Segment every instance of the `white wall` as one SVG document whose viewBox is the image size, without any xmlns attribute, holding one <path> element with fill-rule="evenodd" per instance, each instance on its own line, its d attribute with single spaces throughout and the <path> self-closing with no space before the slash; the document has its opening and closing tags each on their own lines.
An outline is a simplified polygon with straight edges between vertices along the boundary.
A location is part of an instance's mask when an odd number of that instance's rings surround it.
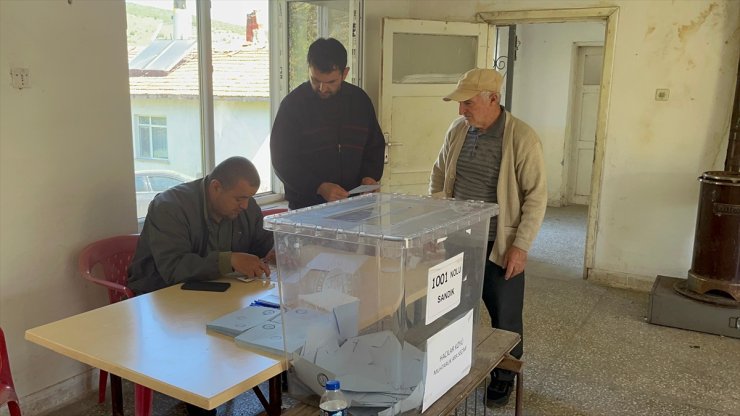
<svg viewBox="0 0 740 416">
<path fill-rule="evenodd" d="M 659 274 L 685 277 L 690 264 L 698 194 L 697 176 L 706 170 L 721 168 L 726 148 L 740 45 L 740 1 L 717 1 L 533 0 L 525 2 L 509 0 L 456 1 L 452 0 L 374 0 L 365 2 L 366 30 L 365 86 L 376 104 L 379 83 L 381 20 L 382 16 L 457 21 L 475 21 L 477 12 L 494 11 L 618 6 L 619 10 L 605 149 L 605 154 L 593 273 L 611 279 L 643 279 L 645 283 Z M 670 101 L 655 102 L 655 88 L 670 88 Z"/>
<path fill-rule="evenodd" d="M 564 186 L 563 168 L 566 128 L 568 123 L 570 87 L 573 62 L 573 46 L 575 42 L 604 42 L 605 23 L 601 22 L 530 24 L 517 26 L 517 37 L 520 42 L 514 68 L 512 105 L 512 114 L 529 124 L 539 134 L 544 150 L 548 184 L 548 205 L 553 206 L 560 206 L 565 191 Z"/>
<path fill-rule="evenodd" d="M 200 114 L 198 99 L 183 99 L 161 98 L 153 99 L 132 97 L 131 102 L 132 119 L 130 123 L 134 123 L 137 116 L 149 116 L 166 117 L 168 146 L 168 160 L 142 159 L 135 159 L 135 170 L 163 170 L 174 171 L 192 178 L 199 178 L 203 176 L 202 151 L 200 136 Z"/>
<path fill-rule="evenodd" d="M 105 303 L 103 291 L 84 282 L 75 272 L 76 255 L 86 243 L 103 237 L 136 231 L 130 113 L 128 100 L 124 3 L 111 1 L 4 1 L 0 1 L 0 324 L 6 332 L 17 390 L 21 393 L 25 415 L 39 414 L 39 409 L 67 399 L 76 391 L 60 391 L 74 377 L 86 374 L 86 367 L 23 340 L 23 332 L 28 328 L 69 316 Z M 474 21 L 478 11 L 620 6 L 613 73 L 595 259 L 597 272 L 651 277 L 658 273 L 683 277 L 689 266 L 698 192 L 696 177 L 704 170 L 720 167 L 724 158 L 740 43 L 740 1 L 616 1 L 588 0 L 548 1 L 367 0 L 365 86 L 376 103 L 379 83 L 381 16 Z M 12 65 L 30 68 L 32 88 L 20 91 L 10 88 L 9 70 Z M 671 88 L 670 101 L 654 102 L 654 88 Z"/>
<path fill-rule="evenodd" d="M 233 155 L 244 156 L 254 163 L 260 175 L 261 182 L 259 192 L 270 192 L 272 188 L 272 169 L 270 156 L 269 137 L 271 130 L 270 107 L 269 101 L 243 101 L 216 100 L 214 103 L 215 153 L 216 164 Z"/>
<path fill-rule="evenodd" d="M 55 384 L 80 375 L 79 381 L 89 379 L 87 367 L 24 340 L 24 330 L 106 304 L 105 292 L 81 279 L 76 270 L 76 257 L 83 246 L 94 240 L 113 235 L 136 232 L 131 130 L 128 96 L 124 2 L 109 1 L 56 1 L 0 1 L 0 323 L 6 335 L 15 382 L 26 415 L 38 414 L 40 410 L 78 393 L 87 386 L 79 382 L 65 390 Z M 9 69 L 16 66 L 30 69 L 31 89 L 11 89 Z"/>
</svg>

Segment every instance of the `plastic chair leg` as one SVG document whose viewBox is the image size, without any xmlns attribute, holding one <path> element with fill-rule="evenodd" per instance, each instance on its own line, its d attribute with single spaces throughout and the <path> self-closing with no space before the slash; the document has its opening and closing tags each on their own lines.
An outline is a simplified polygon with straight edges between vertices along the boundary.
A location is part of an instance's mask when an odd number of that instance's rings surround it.
<svg viewBox="0 0 740 416">
<path fill-rule="evenodd" d="M 149 388 L 136 384 L 135 387 L 135 416 L 151 416 L 153 395 L 153 391 Z"/>
<path fill-rule="evenodd" d="M 21 416 L 21 411 L 18 403 L 13 401 L 7 403 L 8 405 L 10 416 Z"/>
<path fill-rule="evenodd" d="M 99 370 L 99 399 L 98 403 L 102 403 L 106 401 L 105 400 L 107 385 L 108 374 L 107 372 L 103 370 Z"/>
</svg>

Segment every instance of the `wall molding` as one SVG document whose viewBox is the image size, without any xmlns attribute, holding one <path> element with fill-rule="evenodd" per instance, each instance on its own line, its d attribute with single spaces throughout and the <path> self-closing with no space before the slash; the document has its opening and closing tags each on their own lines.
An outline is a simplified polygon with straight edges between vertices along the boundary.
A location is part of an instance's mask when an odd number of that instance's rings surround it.
<svg viewBox="0 0 740 416">
<path fill-rule="evenodd" d="M 599 284 L 610 287 L 633 290 L 649 293 L 652 289 L 656 277 L 650 277 L 642 275 L 610 271 L 599 269 L 588 269 L 588 278 L 589 282 Z"/>
<path fill-rule="evenodd" d="M 67 406 L 88 396 L 93 400 L 97 401 L 97 396 L 92 397 L 92 393 L 97 391 L 98 379 L 98 371 L 95 369 L 90 369 L 82 373 L 36 392 L 19 398 L 22 412 L 24 416 L 31 416 L 42 415 L 59 408 Z M 9 416 L 8 409 L 5 405 L 0 411 L 0 416 Z M 110 393 L 105 399 L 110 400 Z"/>
</svg>

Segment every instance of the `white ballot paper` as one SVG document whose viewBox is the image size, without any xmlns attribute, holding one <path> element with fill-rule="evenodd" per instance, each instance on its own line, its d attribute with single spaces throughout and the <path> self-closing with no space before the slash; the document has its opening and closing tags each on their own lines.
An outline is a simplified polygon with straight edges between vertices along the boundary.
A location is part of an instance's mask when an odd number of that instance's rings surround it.
<svg viewBox="0 0 740 416">
<path fill-rule="evenodd" d="M 370 257 L 365 255 L 347 254 L 329 253 L 321 252 L 307 264 L 307 268 L 315 270 L 328 271 L 338 270 L 345 273 L 354 274 L 363 264 Z"/>
<path fill-rule="evenodd" d="M 472 363 L 473 347 L 472 343 L 473 323 L 473 312 L 472 308 L 469 312 L 428 339 L 426 351 L 425 386 L 422 408 L 422 412 L 426 411 L 431 405 L 460 380 L 469 373 Z"/>
<path fill-rule="evenodd" d="M 381 185 L 379 184 L 374 184 L 370 185 L 361 185 L 349 191 L 349 195 L 352 195 L 362 193 L 371 192 L 380 189 Z"/>
</svg>

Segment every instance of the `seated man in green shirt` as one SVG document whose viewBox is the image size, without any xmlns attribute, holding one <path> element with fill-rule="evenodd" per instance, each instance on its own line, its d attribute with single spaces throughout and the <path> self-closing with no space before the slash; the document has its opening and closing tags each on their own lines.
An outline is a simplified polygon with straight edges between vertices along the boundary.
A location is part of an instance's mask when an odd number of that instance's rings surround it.
<svg viewBox="0 0 740 416">
<path fill-rule="evenodd" d="M 128 271 L 128 286 L 138 295 L 184 282 L 210 280 L 235 271 L 252 278 L 271 274 L 265 261 L 273 261 L 274 255 L 272 233 L 263 229 L 263 217 L 260 209 L 253 197 L 260 185 L 260 177 L 254 165 L 244 157 L 232 157 L 222 162 L 205 178 L 175 186 L 157 195 L 151 202 L 134 257 Z"/>
</svg>

